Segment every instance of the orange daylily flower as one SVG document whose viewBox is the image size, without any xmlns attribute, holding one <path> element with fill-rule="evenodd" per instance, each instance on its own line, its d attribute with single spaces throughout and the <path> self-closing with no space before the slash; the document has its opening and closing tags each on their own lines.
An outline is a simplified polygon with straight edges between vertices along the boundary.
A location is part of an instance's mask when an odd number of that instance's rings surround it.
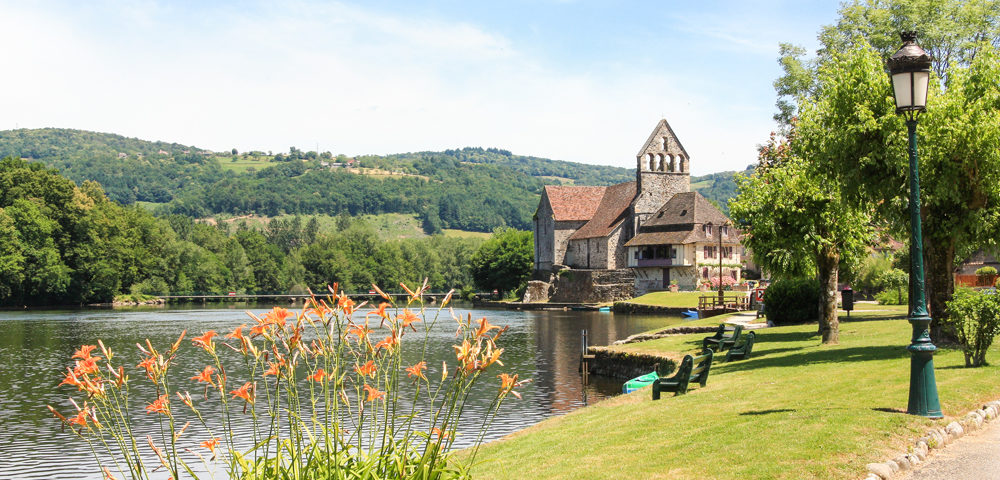
<svg viewBox="0 0 1000 480">
<path fill-rule="evenodd" d="M 71 358 L 78 358 L 84 360 L 89 359 L 93 350 L 97 348 L 96 345 L 83 345 L 79 349 L 75 351 Z"/>
<path fill-rule="evenodd" d="M 163 394 L 155 401 L 146 407 L 147 413 L 161 413 L 169 416 L 169 401 L 167 395 Z"/>
<path fill-rule="evenodd" d="M 446 432 L 442 432 L 442 430 L 437 427 L 433 427 L 431 431 L 431 435 L 436 435 L 440 440 L 447 439 L 450 435 Z"/>
<path fill-rule="evenodd" d="M 89 413 L 85 410 L 79 410 L 76 415 L 67 419 L 67 422 L 73 424 L 77 424 L 81 426 L 87 426 L 86 420 Z"/>
<path fill-rule="evenodd" d="M 252 327 L 249 332 L 251 336 L 256 336 L 261 335 L 265 333 L 269 325 L 265 323 L 261 323 Z"/>
<path fill-rule="evenodd" d="M 368 335 L 371 331 L 368 325 L 366 320 L 364 325 L 358 324 L 353 324 L 348 328 L 347 335 L 357 335 L 359 343 L 367 339 Z"/>
<path fill-rule="evenodd" d="M 104 475 L 104 480 L 117 480 L 109 469 L 109 468 L 105 466 L 101 468 Z"/>
<path fill-rule="evenodd" d="M 246 382 L 243 386 L 236 390 L 230 392 L 233 396 L 233 398 L 241 398 L 250 403 L 255 403 L 252 394 L 252 388 L 250 382 Z"/>
<path fill-rule="evenodd" d="M 410 327 L 414 331 L 416 331 L 416 328 L 412 326 L 412 323 L 419 322 L 422 320 L 408 309 L 404 309 L 404 311 L 402 315 L 397 316 L 398 320 L 402 320 L 402 328 Z"/>
<path fill-rule="evenodd" d="M 503 348 L 494 348 L 492 344 L 488 342 L 486 352 L 483 353 L 481 361 L 481 368 L 484 369 L 495 363 L 503 366 L 503 364 L 499 359 L 504 350 Z"/>
<path fill-rule="evenodd" d="M 475 332 L 475 337 L 478 338 L 485 336 L 489 331 L 495 329 L 499 330 L 501 328 L 499 326 L 491 325 L 485 316 L 477 321 L 479 325 Z"/>
<path fill-rule="evenodd" d="M 513 390 L 513 389 L 522 385 L 528 382 L 527 380 L 518 381 L 518 374 L 510 375 L 506 373 L 503 373 L 497 376 L 501 380 L 500 393 L 504 394 L 508 393 L 512 394 L 519 399 L 521 399 L 521 394 Z"/>
<path fill-rule="evenodd" d="M 231 333 L 225 335 L 225 338 L 235 339 L 240 340 L 243 338 L 242 329 L 246 327 L 246 324 L 242 324 L 234 329 Z"/>
<path fill-rule="evenodd" d="M 67 372 L 66 376 L 62 382 L 56 386 L 61 386 L 67 384 L 78 387 L 78 388 L 82 388 L 82 384 L 74 371 L 67 366 Z"/>
<path fill-rule="evenodd" d="M 199 374 L 190 378 L 191 380 L 195 380 L 199 382 L 203 382 L 215 385 L 211 376 L 216 370 L 211 366 L 206 366 Z"/>
<path fill-rule="evenodd" d="M 74 373 L 79 376 L 92 374 L 100 371 L 97 362 L 101 357 L 89 357 L 84 360 L 76 360 L 76 366 L 74 369 Z"/>
<path fill-rule="evenodd" d="M 314 374 L 308 377 L 308 379 L 317 382 L 322 382 L 327 375 L 323 368 L 319 368 Z"/>
<path fill-rule="evenodd" d="M 383 291 L 376 285 L 373 282 L 372 287 L 384 300 L 391 301 L 391 299 L 389 295 L 388 295 Z"/>
<path fill-rule="evenodd" d="M 359 374 L 359 375 L 373 377 L 377 369 L 377 367 L 372 360 L 368 360 L 365 364 L 361 366 L 355 365 L 353 370 Z"/>
<path fill-rule="evenodd" d="M 280 369 L 281 363 L 277 362 L 269 362 L 269 367 L 263 374 L 263 376 L 272 375 L 278 376 L 280 373 Z"/>
<path fill-rule="evenodd" d="M 150 355 L 141 362 L 135 367 L 145 369 L 148 378 L 152 380 L 156 379 L 157 373 L 157 365 L 156 358 Z"/>
<path fill-rule="evenodd" d="M 218 334 L 213 330 L 209 330 L 200 337 L 196 337 L 191 340 L 196 345 L 198 345 L 207 350 L 210 351 L 214 350 L 214 343 L 211 339 Z"/>
<path fill-rule="evenodd" d="M 366 393 L 367 393 L 366 402 L 370 402 L 377 399 L 384 397 L 387 392 L 380 391 L 369 385 L 365 384 L 363 387 Z"/>
<path fill-rule="evenodd" d="M 282 328 L 285 326 L 287 317 L 293 314 L 286 309 L 281 307 L 274 307 L 273 309 L 262 316 L 266 323 L 274 324 Z"/>
<path fill-rule="evenodd" d="M 427 369 L 425 360 L 418 363 L 405 369 L 407 373 L 408 377 L 417 377 L 422 379 L 427 380 L 426 376 L 423 374 L 423 370 Z"/>
<path fill-rule="evenodd" d="M 373 348 L 377 351 L 382 348 L 384 348 L 391 352 L 395 346 L 399 345 L 399 339 L 394 330 L 391 335 L 388 336 L 383 340 L 375 344 Z"/>
<path fill-rule="evenodd" d="M 382 318 L 384 322 L 385 320 L 390 318 L 386 312 L 386 308 L 390 306 L 390 303 L 382 302 L 377 309 L 373 311 L 366 314 L 366 318 L 371 315 L 375 315 Z"/>
<path fill-rule="evenodd" d="M 201 442 L 200 446 L 207 449 L 212 452 L 213 458 L 216 454 L 216 449 L 219 444 L 219 438 L 213 438 L 213 439 Z"/>
<path fill-rule="evenodd" d="M 464 340 L 461 346 L 453 345 L 456 355 L 458 361 L 464 362 L 468 359 L 473 355 L 472 346 L 468 340 Z"/>
</svg>

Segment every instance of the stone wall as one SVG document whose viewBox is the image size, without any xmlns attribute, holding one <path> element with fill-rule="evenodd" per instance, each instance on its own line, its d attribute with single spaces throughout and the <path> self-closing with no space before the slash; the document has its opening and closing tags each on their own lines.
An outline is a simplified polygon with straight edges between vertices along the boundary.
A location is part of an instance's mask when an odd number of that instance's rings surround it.
<svg viewBox="0 0 1000 480">
<path fill-rule="evenodd" d="M 555 240 L 554 236 L 555 232 L 555 224 L 549 202 L 543 197 L 534 218 L 534 242 L 535 250 L 534 254 L 536 271 L 544 271 L 551 270 L 554 263 L 556 263 L 554 255 Z"/>
<path fill-rule="evenodd" d="M 522 302 L 526 303 L 543 302 L 548 302 L 552 285 L 548 282 L 539 280 L 532 280 L 528 282 Z"/>
<path fill-rule="evenodd" d="M 553 287 L 549 301 L 557 303 L 599 303 L 626 300 L 634 297 L 634 277 L 630 270 L 585 270 L 571 269 L 561 271 L 552 282 Z"/>
<path fill-rule="evenodd" d="M 613 351 L 605 347 L 588 347 L 588 353 L 596 357 L 589 361 L 589 373 L 613 378 L 628 379 L 651 372 L 655 369 L 663 376 L 672 374 L 677 367 L 677 361 L 666 357 L 644 354 Z"/>
</svg>

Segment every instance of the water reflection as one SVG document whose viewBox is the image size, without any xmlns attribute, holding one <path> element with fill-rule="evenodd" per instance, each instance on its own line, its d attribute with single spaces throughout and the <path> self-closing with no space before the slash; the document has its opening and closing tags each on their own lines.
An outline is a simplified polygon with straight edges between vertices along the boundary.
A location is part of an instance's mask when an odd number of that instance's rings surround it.
<svg viewBox="0 0 1000 480">
<path fill-rule="evenodd" d="M 156 346 L 172 343 L 182 329 L 197 334 L 210 329 L 225 332 L 247 321 L 246 307 L 259 314 L 271 306 L 264 305 L 128 310 L 22 311 L 0 312 L 0 450 L 0 477 L 32 479 L 63 478 L 100 478 L 88 447 L 67 431 L 61 431 L 59 424 L 44 408 L 47 403 L 69 411 L 69 388 L 56 389 L 76 347 L 101 339 L 122 357 L 126 367 L 140 361 L 134 344 L 148 337 Z M 505 366 L 489 372 L 469 402 L 460 431 L 476 432 L 496 390 L 496 373 L 515 372 L 534 381 L 521 389 L 524 399 L 507 401 L 486 439 L 495 439 L 554 415 L 561 414 L 618 393 L 622 382 L 592 376 L 590 384 L 583 387 L 579 370 L 580 330 L 588 329 L 592 345 L 604 345 L 624 336 L 681 321 L 670 317 L 616 315 L 598 312 L 498 311 L 471 311 L 473 318 L 488 316 L 491 323 L 511 327 L 503 336 Z M 454 365 L 452 349 L 456 325 L 446 314 L 430 331 L 428 363 L 439 371 L 442 360 Z M 201 389 L 186 378 L 202 369 L 205 359 L 193 354 L 179 356 L 172 371 L 179 377 L 174 384 L 195 394 Z M 138 415 L 139 430 L 153 426 L 154 416 Z M 141 371 L 133 370 L 130 374 L 136 385 L 141 384 Z M 472 443 L 472 435 L 459 436 L 459 445 Z M 143 395 L 143 401 L 152 400 L 152 395 Z M 456 309 L 456 313 L 467 314 L 469 310 Z M 192 429 L 192 439 L 200 433 Z"/>
</svg>

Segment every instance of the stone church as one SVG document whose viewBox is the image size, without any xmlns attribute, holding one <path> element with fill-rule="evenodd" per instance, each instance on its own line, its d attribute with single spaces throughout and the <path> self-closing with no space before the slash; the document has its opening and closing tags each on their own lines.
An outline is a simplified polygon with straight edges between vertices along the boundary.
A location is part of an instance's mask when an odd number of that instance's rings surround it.
<svg viewBox="0 0 1000 480">
<path fill-rule="evenodd" d="M 637 154 L 636 181 L 607 186 L 545 186 L 534 218 L 535 280 L 549 284 L 548 292 L 541 292 L 545 287 L 535 283 L 526 296 L 526 302 L 552 296 L 551 301 L 604 301 L 630 297 L 651 289 L 665 288 L 670 276 L 666 271 L 659 273 L 656 280 L 650 280 L 650 273 L 639 267 L 651 267 L 644 255 L 653 255 L 661 249 L 645 245 L 626 245 L 642 232 L 642 227 L 655 215 L 662 217 L 669 201 L 678 194 L 687 194 L 685 202 L 673 202 L 678 205 L 697 204 L 702 213 L 698 218 L 722 224 L 726 217 L 699 194 L 691 192 L 689 156 L 666 120 L 661 119 Z M 574 285 L 559 285 L 566 283 L 558 273 L 570 268 Z M 704 231 L 704 225 L 684 224 L 669 228 Z M 692 265 L 669 265 L 669 261 L 661 259 L 655 267 L 662 269 Z M 696 283 L 696 274 L 674 276 Z M 666 245 L 666 252 L 677 252 L 676 246 Z"/>
</svg>

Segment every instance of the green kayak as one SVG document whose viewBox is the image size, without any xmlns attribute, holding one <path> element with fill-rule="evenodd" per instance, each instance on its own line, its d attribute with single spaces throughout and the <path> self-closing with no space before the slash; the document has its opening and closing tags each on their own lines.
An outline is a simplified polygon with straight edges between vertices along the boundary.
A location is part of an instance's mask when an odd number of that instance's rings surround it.
<svg viewBox="0 0 1000 480">
<path fill-rule="evenodd" d="M 636 377 L 624 383 L 623 388 L 623 393 L 627 394 L 644 387 L 651 385 L 659 377 L 658 372 L 655 371 Z"/>
</svg>

